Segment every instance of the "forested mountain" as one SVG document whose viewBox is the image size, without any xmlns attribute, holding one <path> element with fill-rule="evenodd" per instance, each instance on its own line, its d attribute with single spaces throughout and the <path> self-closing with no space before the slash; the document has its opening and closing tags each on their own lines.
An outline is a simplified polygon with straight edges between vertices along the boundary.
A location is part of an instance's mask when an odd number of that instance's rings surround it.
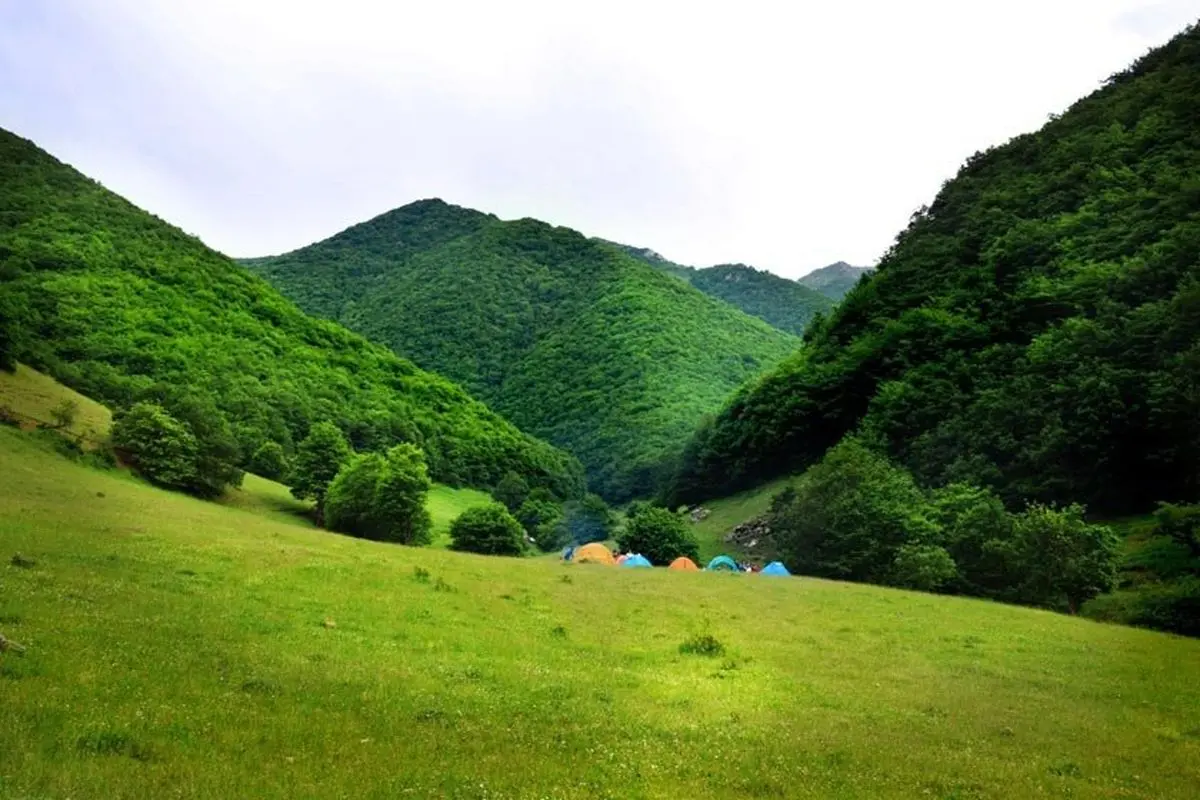
<svg viewBox="0 0 1200 800">
<path fill-rule="evenodd" d="M 769 272 L 741 264 L 730 264 L 701 268 L 685 266 L 670 261 L 651 249 L 604 242 L 658 269 L 687 281 L 705 294 L 722 300 L 753 316 L 758 317 L 774 327 L 800 336 L 816 314 L 827 312 L 835 302 L 813 289 Z"/>
<path fill-rule="evenodd" d="M 429 373 L 336 324 L 308 317 L 259 277 L 172 226 L 139 209 L 16 135 L 0 130 L 0 354 L 0 365 L 15 358 L 49 373 L 71 387 L 115 407 L 126 407 L 146 396 L 186 394 L 193 401 L 215 405 L 234 438 L 243 463 L 267 441 L 277 442 L 288 453 L 314 423 L 327 420 L 339 425 L 358 449 L 381 449 L 400 441 L 416 442 L 425 450 L 432 475 L 442 482 L 490 487 L 511 469 L 564 496 L 582 493 L 582 470 L 575 458 L 518 430 L 453 383 Z"/>
<path fill-rule="evenodd" d="M 857 267 L 840 261 L 815 270 L 797 279 L 798 283 L 829 298 L 834 301 L 840 301 L 858 282 L 863 275 L 872 273 L 875 268 L 867 267 Z"/>
<path fill-rule="evenodd" d="M 800 345 L 799 341 L 605 244 L 571 230 L 528 219 L 507 221 L 431 199 L 396 209 L 311 246 L 283 256 L 245 261 L 307 310 L 341 322 L 426 367 L 458 380 L 523 429 L 570 449 L 584 462 L 592 487 L 613 501 L 651 491 L 668 451 L 677 450 L 703 414 L 715 411 L 729 392 L 753 374 L 774 365 Z"/>
<path fill-rule="evenodd" d="M 813 463 L 851 431 L 896 461 L 928 487 L 963 481 L 993 488 L 1011 508 L 1030 500 L 1086 503 L 1094 513 L 1147 512 L 1155 502 L 1200 499 L 1200 85 L 1200 31 L 1195 26 L 1142 59 L 1040 129 L 974 156 L 899 236 L 871 279 L 859 284 L 809 338 L 805 350 L 735 394 L 716 419 L 694 434 L 671 492 L 675 500 L 696 500 L 725 493 Z"/>
</svg>

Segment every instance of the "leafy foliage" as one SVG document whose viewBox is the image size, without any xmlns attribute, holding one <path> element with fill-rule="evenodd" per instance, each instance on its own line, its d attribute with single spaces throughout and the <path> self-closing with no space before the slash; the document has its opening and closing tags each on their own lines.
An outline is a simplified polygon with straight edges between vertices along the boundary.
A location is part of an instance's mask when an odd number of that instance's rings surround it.
<svg viewBox="0 0 1200 800">
<path fill-rule="evenodd" d="M 1117 537 L 1109 528 L 1086 523 L 1080 505 L 1057 509 L 1035 503 L 1016 515 L 1007 512 L 997 496 L 986 490 L 961 483 L 926 493 L 908 473 L 854 438 L 847 438 L 773 500 L 768 521 L 788 564 L 794 571 L 834 578 L 898 585 L 929 591 L 946 591 L 1076 611 L 1081 603 L 1113 587 L 1118 559 Z"/>
<path fill-rule="evenodd" d="M 501 503 L 467 509 L 451 525 L 450 533 L 454 549 L 490 555 L 521 555 L 523 551 L 523 539 L 524 533 L 520 524 Z"/>
<path fill-rule="evenodd" d="M 330 422 L 321 422 L 312 426 L 307 437 L 299 445 L 293 466 L 291 492 L 298 499 L 314 499 L 319 511 L 323 506 L 328 488 L 352 455 L 352 448 L 338 427 Z"/>
<path fill-rule="evenodd" d="M 250 460 L 249 467 L 253 473 L 265 478 L 275 481 L 284 481 L 288 479 L 291 469 L 287 456 L 283 448 L 279 443 L 268 440 L 255 451 Z"/>
<path fill-rule="evenodd" d="M 1079 502 L 1100 514 L 1147 512 L 1159 500 L 1182 501 L 1200 493 L 1200 284 L 1196 256 L 1200 245 L 1200 30 L 1193 27 L 1042 128 L 972 158 L 898 238 L 871 279 L 859 283 L 827 318 L 812 326 L 805 351 L 738 391 L 715 419 L 697 430 L 666 493 L 672 505 L 726 494 L 811 465 L 843 437 L 857 429 L 929 487 L 961 482 L 993 488 L 1011 510 L 1031 501 L 1064 505 Z"/>
<path fill-rule="evenodd" d="M 515 516 L 527 533 L 544 552 L 551 552 L 565 545 L 570 539 L 564 520 L 564 510 L 561 504 L 544 489 L 536 489 L 529 495 L 515 512 Z"/>
<path fill-rule="evenodd" d="M 360 450 L 380 450 L 403 440 L 417 444 L 427 453 L 432 476 L 449 485 L 493 486 L 510 469 L 564 497 L 583 494 L 582 468 L 572 457 L 524 434 L 452 384 L 333 324 L 308 318 L 261 279 L 182 232 L 136 208 L 15 135 L 0 132 L 0 361 L 22 360 L 91 397 L 118 408 L 135 404 L 149 386 L 185 387 L 213 404 L 230 428 L 243 467 L 266 441 L 275 441 L 289 454 L 317 420 L 332 420 Z"/>
<path fill-rule="evenodd" d="M 622 550 L 626 552 L 640 553 L 656 565 L 666 565 L 679 556 L 686 556 L 694 560 L 699 559 L 699 548 L 695 537 L 682 517 L 664 508 L 652 506 L 643 506 L 627 517 L 625 528 L 618 541 Z"/>
<path fill-rule="evenodd" d="M 422 451 L 412 444 L 400 444 L 389 449 L 386 454 L 370 453 L 354 456 L 341 468 L 328 488 L 325 500 L 325 522 L 329 529 L 364 538 L 413 545 L 427 544 L 430 540 L 431 518 L 425 507 L 425 499 L 431 485 Z"/>
<path fill-rule="evenodd" d="M 195 477 L 198 444 L 195 437 L 185 425 L 171 416 L 160 406 L 151 403 L 141 402 L 115 417 L 111 435 L 114 449 L 120 458 L 142 476 L 158 485 L 182 489 L 191 486 Z"/>
<path fill-rule="evenodd" d="M 426 367 L 460 382 L 522 428 L 572 451 L 585 463 L 591 488 L 614 502 L 653 492 L 668 459 L 705 412 L 714 411 L 735 386 L 781 359 L 800 342 L 605 244 L 534 220 L 504 221 L 434 199 L 407 205 L 350 228 L 325 241 L 279 257 L 245 261 L 306 310 L 341 322 Z"/>
<path fill-rule="evenodd" d="M 514 512 L 524 503 L 530 492 L 530 488 L 527 482 L 517 473 L 509 471 L 501 480 L 492 492 L 493 497 L 504 505 L 510 512 Z"/>
</svg>

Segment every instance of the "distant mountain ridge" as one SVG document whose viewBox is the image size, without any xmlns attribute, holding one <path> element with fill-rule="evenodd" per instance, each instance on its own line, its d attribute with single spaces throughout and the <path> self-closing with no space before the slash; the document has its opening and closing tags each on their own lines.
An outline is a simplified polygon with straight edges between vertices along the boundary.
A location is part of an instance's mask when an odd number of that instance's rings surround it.
<svg viewBox="0 0 1200 800">
<path fill-rule="evenodd" d="M 725 264 L 704 268 L 696 268 L 675 263 L 650 248 L 637 247 L 604 240 L 599 240 L 657 269 L 686 281 L 702 292 L 731 304 L 746 313 L 759 318 L 776 328 L 795 335 L 802 335 L 809 322 L 819 313 L 824 313 L 832 309 L 834 302 L 820 292 L 778 275 L 743 264 Z"/>
<path fill-rule="evenodd" d="M 508 221 L 431 198 L 390 211 L 315 244 L 281 256 L 243 260 L 306 310 L 340 322 L 426 367 L 459 381 L 522 428 L 571 450 L 583 461 L 592 487 L 614 502 L 651 492 L 661 469 L 704 414 L 715 411 L 728 393 L 751 377 L 776 364 L 800 346 L 800 340 L 649 266 L 641 259 L 571 230 L 530 219 Z"/>
<path fill-rule="evenodd" d="M 835 301 L 840 301 L 858 282 L 862 276 L 874 272 L 874 267 L 861 267 L 853 266 L 843 261 L 839 261 L 824 267 L 814 270 L 798 279 L 799 283 L 830 298 Z"/>
</svg>

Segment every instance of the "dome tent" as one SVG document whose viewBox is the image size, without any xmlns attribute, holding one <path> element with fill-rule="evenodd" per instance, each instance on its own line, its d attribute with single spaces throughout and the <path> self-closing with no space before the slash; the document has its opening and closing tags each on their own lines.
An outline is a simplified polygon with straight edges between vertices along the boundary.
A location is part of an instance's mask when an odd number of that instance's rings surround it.
<svg viewBox="0 0 1200 800">
<path fill-rule="evenodd" d="M 719 555 L 711 560 L 706 567 L 706 571 L 723 571 L 740 572 L 738 565 L 732 558 L 726 555 Z"/>
<path fill-rule="evenodd" d="M 573 556 L 572 561 L 576 563 L 595 563 L 607 565 L 614 565 L 615 561 L 611 552 L 602 544 L 593 542 L 582 546 L 577 549 Z"/>
<path fill-rule="evenodd" d="M 699 569 L 695 562 L 685 556 L 680 556 L 671 562 L 667 569 L 683 571 L 698 571 Z"/>
<path fill-rule="evenodd" d="M 643 556 L 639 554 L 633 554 L 628 556 L 621 562 L 621 566 L 628 567 L 651 567 L 653 566 L 651 562 Z"/>
<path fill-rule="evenodd" d="M 790 576 L 791 574 L 781 562 L 777 561 L 773 561 L 765 566 L 761 571 L 761 574 L 775 576 Z"/>
</svg>

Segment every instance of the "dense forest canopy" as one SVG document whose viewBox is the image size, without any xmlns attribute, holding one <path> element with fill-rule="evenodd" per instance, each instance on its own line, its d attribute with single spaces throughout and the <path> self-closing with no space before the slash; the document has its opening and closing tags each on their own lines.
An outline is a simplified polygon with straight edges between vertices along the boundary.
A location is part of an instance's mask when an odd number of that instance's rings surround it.
<svg viewBox="0 0 1200 800">
<path fill-rule="evenodd" d="M 741 264 L 726 264 L 703 268 L 689 267 L 672 262 L 653 250 L 608 242 L 604 242 L 661 271 L 685 280 L 705 294 L 724 301 L 750 315 L 761 319 L 776 328 L 800 336 L 814 318 L 832 308 L 835 301 L 817 290 L 766 271 Z"/>
<path fill-rule="evenodd" d="M 776 364 L 801 342 L 605 244 L 568 229 L 529 219 L 510 221 L 428 199 L 397 209 L 283 257 L 245 260 L 306 310 L 338 321 L 426 367 L 460 382 L 523 429 L 573 451 L 586 467 L 591 488 L 615 502 L 652 492 L 662 469 L 704 414 L 716 411 L 729 392 L 751 376 Z"/>
<path fill-rule="evenodd" d="M 357 449 L 377 451 L 405 440 L 419 445 L 426 453 L 431 475 L 442 482 L 488 487 L 512 470 L 564 497 L 583 493 L 582 469 L 573 457 L 518 430 L 453 383 L 425 371 L 336 324 L 309 318 L 260 278 L 177 229 L 144 212 L 14 134 L 0 130 L 0 362 L 19 358 L 90 396 L 119 408 L 170 388 L 200 396 L 223 413 L 236 440 L 243 466 L 270 440 L 290 453 L 314 423 L 329 420 L 343 430 Z"/>
<path fill-rule="evenodd" d="M 928 487 L 964 482 L 993 488 L 1010 508 L 1031 501 L 1086 504 L 1093 513 L 1148 512 L 1156 501 L 1196 500 L 1200 490 L 1200 29 L 1192 27 L 1041 128 L 973 157 L 898 238 L 871 278 L 858 284 L 832 314 L 807 333 L 805 350 L 737 392 L 717 417 L 696 431 L 668 493 L 677 501 L 701 501 L 811 464 L 851 431 L 894 459 Z"/>
</svg>

